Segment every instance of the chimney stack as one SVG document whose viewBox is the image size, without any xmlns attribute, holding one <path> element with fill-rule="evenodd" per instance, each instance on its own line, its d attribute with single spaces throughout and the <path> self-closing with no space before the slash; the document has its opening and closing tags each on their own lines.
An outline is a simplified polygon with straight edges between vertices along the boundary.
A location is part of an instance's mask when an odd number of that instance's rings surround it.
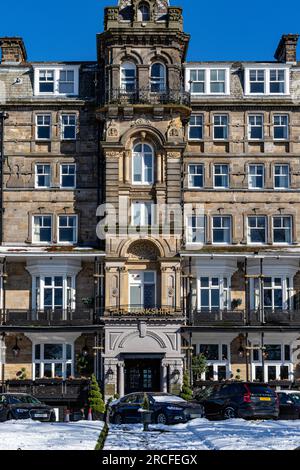
<svg viewBox="0 0 300 470">
<path fill-rule="evenodd" d="M 1 64 L 19 64 L 27 61 L 27 55 L 24 43 L 22 38 L 18 37 L 2 37 L 0 40 L 0 48 L 2 49 L 2 53 Z"/>
<path fill-rule="evenodd" d="M 282 35 L 280 42 L 275 53 L 275 58 L 278 62 L 289 63 L 296 63 L 297 61 L 296 55 L 297 45 L 298 40 L 299 36 L 298 34 L 288 34 L 286 35 Z"/>
</svg>

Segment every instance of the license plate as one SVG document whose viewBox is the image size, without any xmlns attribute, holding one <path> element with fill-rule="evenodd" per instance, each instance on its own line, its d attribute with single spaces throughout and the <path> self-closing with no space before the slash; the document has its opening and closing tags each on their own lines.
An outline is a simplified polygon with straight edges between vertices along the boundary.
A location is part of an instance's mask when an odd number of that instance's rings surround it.
<svg viewBox="0 0 300 470">
<path fill-rule="evenodd" d="M 269 397 L 260 397 L 260 401 L 271 401 L 271 398 Z"/>
<path fill-rule="evenodd" d="M 35 414 L 34 417 L 37 418 L 46 418 L 49 416 L 46 414 Z"/>
</svg>

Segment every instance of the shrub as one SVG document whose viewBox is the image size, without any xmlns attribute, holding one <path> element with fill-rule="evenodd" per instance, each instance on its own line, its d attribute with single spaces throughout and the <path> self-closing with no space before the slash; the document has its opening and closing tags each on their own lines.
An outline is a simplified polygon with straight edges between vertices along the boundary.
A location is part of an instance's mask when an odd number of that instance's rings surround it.
<svg viewBox="0 0 300 470">
<path fill-rule="evenodd" d="M 94 413 L 98 413 L 103 414 L 105 410 L 105 406 L 103 398 L 96 378 L 94 374 L 93 374 L 91 378 L 91 384 L 89 394 L 89 405 Z"/>
<path fill-rule="evenodd" d="M 187 373 L 185 373 L 183 377 L 183 382 L 182 389 L 180 395 L 181 398 L 188 401 L 192 399 L 193 393 L 191 388 L 190 385 L 189 377 Z"/>
</svg>

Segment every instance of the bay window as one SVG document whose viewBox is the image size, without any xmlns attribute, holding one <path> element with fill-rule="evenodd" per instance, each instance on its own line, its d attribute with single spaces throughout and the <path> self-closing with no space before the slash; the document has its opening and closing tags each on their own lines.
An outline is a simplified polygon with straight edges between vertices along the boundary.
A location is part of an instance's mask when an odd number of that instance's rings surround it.
<svg viewBox="0 0 300 470">
<path fill-rule="evenodd" d="M 217 344 L 207 343 L 202 343 L 195 346 L 196 352 L 205 356 L 207 366 L 206 371 L 202 373 L 201 380 L 211 380 L 222 381 L 228 379 L 230 375 L 230 361 L 229 352 L 230 348 L 227 344 L 215 343 Z"/>
<path fill-rule="evenodd" d="M 226 277 L 223 278 L 219 277 L 200 277 L 198 280 L 199 295 L 198 296 L 198 310 L 202 311 L 225 310 L 229 308 L 230 302 L 230 298 L 229 285 L 230 279 Z"/>
<path fill-rule="evenodd" d="M 273 343 L 264 345 L 264 350 L 260 350 L 260 345 L 254 345 L 257 349 L 252 352 L 252 360 L 253 380 L 264 382 L 283 380 L 293 380 L 293 364 L 291 358 L 291 346 L 288 344 L 279 344 Z"/>
<path fill-rule="evenodd" d="M 75 310 L 75 277 L 64 274 L 64 275 L 35 276 L 33 279 L 34 282 L 33 287 L 34 296 L 33 297 L 33 308 L 38 311 L 48 310 L 53 311 L 58 310 L 60 311 Z"/>
<path fill-rule="evenodd" d="M 56 378 L 67 379 L 74 375 L 74 349 L 72 344 L 58 343 L 43 343 L 39 344 L 35 344 L 33 348 L 33 375 L 34 379 L 47 378 Z"/>
<path fill-rule="evenodd" d="M 154 63 L 151 67 L 151 75 L 150 79 L 151 85 L 151 92 L 159 93 L 160 92 L 164 92 L 166 87 L 166 76 L 165 67 L 163 64 L 159 63 Z"/>
<path fill-rule="evenodd" d="M 136 67 L 134 63 L 128 62 L 127 63 L 123 63 L 121 66 L 121 88 L 124 92 L 128 93 L 132 93 L 135 92 L 136 88 Z"/>
</svg>

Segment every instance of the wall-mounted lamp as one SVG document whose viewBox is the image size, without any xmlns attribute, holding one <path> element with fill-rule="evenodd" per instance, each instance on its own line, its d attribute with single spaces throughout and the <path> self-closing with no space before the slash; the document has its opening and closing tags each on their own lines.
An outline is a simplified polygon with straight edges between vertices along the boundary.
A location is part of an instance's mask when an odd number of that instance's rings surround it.
<svg viewBox="0 0 300 470">
<path fill-rule="evenodd" d="M 16 343 L 14 347 L 12 348 L 12 352 L 15 358 L 19 357 L 20 353 L 20 349 L 18 345 L 18 337 L 16 337 Z"/>
</svg>

